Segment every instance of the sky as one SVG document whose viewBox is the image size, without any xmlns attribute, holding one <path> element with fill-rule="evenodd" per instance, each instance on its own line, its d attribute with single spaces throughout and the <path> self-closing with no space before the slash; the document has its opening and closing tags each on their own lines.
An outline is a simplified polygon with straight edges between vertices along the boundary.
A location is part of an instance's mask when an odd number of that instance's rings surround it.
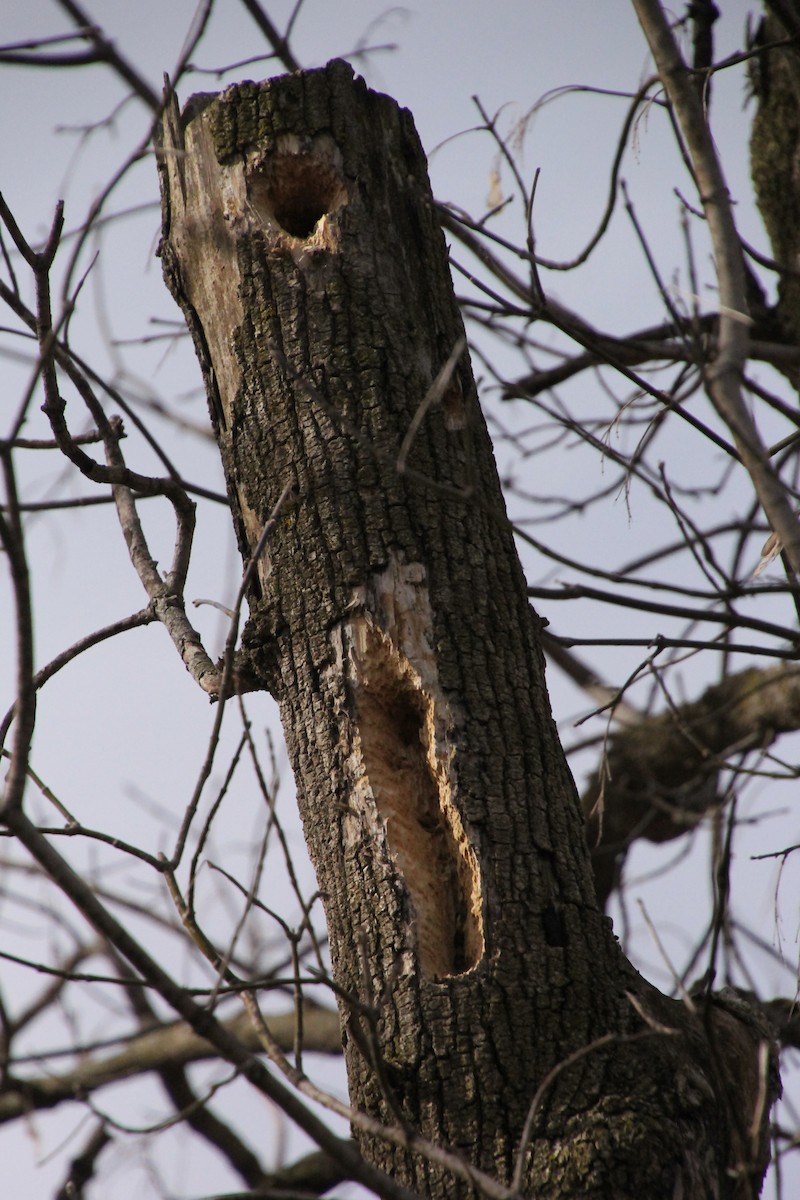
<svg viewBox="0 0 800 1200">
<path fill-rule="evenodd" d="M 510 137 L 525 124 L 518 160 L 529 179 L 537 169 L 536 234 L 543 255 L 569 259 L 589 238 L 604 206 L 625 100 L 649 73 L 647 52 L 631 8 L 624 0 L 495 0 L 452 0 L 397 6 L 363 0 L 306 0 L 295 26 L 292 49 L 305 67 L 345 55 L 372 85 L 411 109 L 428 156 L 434 194 L 474 214 L 485 211 L 498 167 L 503 192 L 511 183 L 480 123 L 476 99 Z M 33 760 L 38 772 L 86 822 L 159 850 L 192 791 L 214 714 L 177 661 L 163 631 L 153 627 L 126 635 L 78 660 L 43 691 Z M 184 427 L 156 420 L 156 427 L 188 479 L 220 490 L 221 470 L 205 425 L 205 403 L 190 346 L 136 341 L 180 317 L 162 282 L 155 254 L 159 225 L 154 161 L 147 154 L 117 189 L 109 210 L 129 214 L 82 250 L 75 277 L 88 272 L 71 330 L 72 345 L 143 405 L 161 404 L 180 415 Z M 138 102 L 120 103 L 124 91 L 103 65 L 78 72 L 0 67 L 0 190 L 32 241 L 46 234 L 58 198 L 65 199 L 66 230 L 75 230 L 105 182 L 148 128 L 148 115 Z M 140 607 L 144 600 L 108 507 L 28 520 L 35 593 L 37 664 L 42 664 L 83 634 Z M 547 276 L 550 295 L 618 333 L 662 318 L 649 274 L 615 218 L 608 241 L 579 274 Z M 87 9 L 156 90 L 179 55 L 196 8 L 185 0 L 87 0 Z M 642 116 L 626 150 L 623 172 L 667 277 L 680 254 L 672 180 L 678 177 L 671 141 L 657 111 Z M 75 1113 L 0 1132 L 0 1154 L 15 1170 L 15 1196 L 49 1196 L 63 1173 L 64 1151 L 81 1143 Z M 194 61 L 198 70 L 180 96 L 275 73 L 270 62 L 249 62 L 220 78 L 215 69 L 265 52 L 257 28 L 236 0 L 220 0 Z M 765 247 L 759 217 L 749 204 L 742 79 L 730 73 L 715 82 L 714 131 L 745 238 Z M 207 504 L 199 509 L 197 540 L 187 595 L 226 604 L 237 590 L 241 569 L 225 509 Z M 647 543 L 648 500 L 610 507 L 600 528 L 588 518 L 571 526 L 569 554 L 623 554 Z M 706 908 L 708 842 L 699 837 L 689 852 L 697 882 L 679 894 L 648 895 L 649 913 L 677 954 L 696 908 Z M 52 36 L 71 27 L 56 3 L 8 6 L 0 19 L 0 42 Z M 796 955 L 797 929 L 773 907 L 776 867 L 748 864 L 757 923 L 767 939 L 781 938 Z M 141 1140 L 130 1135 L 114 1151 L 123 1167 L 113 1175 L 115 1200 L 157 1195 Z M 185 1149 L 164 1169 L 177 1198 L 231 1184 L 210 1159 L 196 1164 Z M 24 466 L 25 495 L 85 494 L 87 488 L 51 456 Z M 590 704 L 552 668 L 548 675 L 556 718 L 565 734 Z M 0 410 L 8 421 L 30 376 L 30 363 L 0 358 Z M 557 451 L 530 490 L 581 485 L 581 460 Z M 726 2 L 718 55 L 742 48 L 749 3 Z M 207 605 L 191 613 L 212 654 L 220 653 L 228 626 L 221 612 Z M 224 849 L 245 869 L 257 819 L 242 798 L 240 823 Z M 153 505 L 144 517 L 157 557 L 167 562 L 173 533 L 168 516 Z M 302 836 L 290 813 L 292 791 L 284 751 L 276 750 L 292 844 L 299 848 Z M 660 986 L 669 986 L 669 971 L 645 938 L 640 959 Z M 10 592 L 5 578 L 0 581 L 0 645 L 10 640 Z M 0 705 L 13 695 L 13 660 L 9 652 L 0 660 Z M 253 704 L 258 728 L 277 727 L 274 704 L 262 697 Z M 630 665 L 611 651 L 597 660 L 620 683 Z M 137 467 L 147 471 L 155 461 L 133 431 L 129 445 Z M 683 675 L 689 695 L 703 682 L 707 667 L 690 662 Z M 638 618 L 604 613 L 608 627 L 653 629 Z M 520 429 L 530 416 L 513 405 L 502 413 L 508 428 Z M 525 567 L 539 580 L 553 579 L 550 566 L 529 555 Z M 37 991 L 28 972 L 7 976 L 20 995 Z M 600 618 L 584 607 L 569 628 L 592 630 Z M 271 16 L 282 28 L 293 5 L 264 1 Z M 519 212 L 512 207 L 495 227 L 511 236 Z M 676 469 L 689 480 L 701 465 L 687 454 Z M 783 913 L 794 911 L 792 883 L 782 879 Z M 29 936 L 46 944 L 47 928 L 33 920 Z M 44 436 L 43 422 L 33 415 L 27 436 Z M 562 91 L 580 83 L 610 94 Z M 645 872 L 652 852 L 644 849 L 637 865 Z M 532 115 L 535 102 L 549 93 L 552 101 Z M 774 847 L 778 834 L 772 828 L 763 843 Z M 153 1088 L 152 1113 L 164 1112 Z"/>
</svg>

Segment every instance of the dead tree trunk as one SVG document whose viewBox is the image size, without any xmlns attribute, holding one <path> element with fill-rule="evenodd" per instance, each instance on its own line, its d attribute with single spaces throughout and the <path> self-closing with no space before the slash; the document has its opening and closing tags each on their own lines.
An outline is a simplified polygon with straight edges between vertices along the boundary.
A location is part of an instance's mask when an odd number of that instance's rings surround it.
<svg viewBox="0 0 800 1200">
<path fill-rule="evenodd" d="M 550 715 L 536 617 L 531 613 L 467 356 L 423 155 L 409 114 L 334 63 L 323 69 L 193 99 L 181 121 L 173 109 L 164 124 L 164 274 L 187 318 L 203 368 L 243 558 L 249 560 L 278 498 L 292 488 L 257 566 L 244 641 L 247 667 L 279 698 L 305 829 L 326 907 L 353 1107 L 374 1120 L 421 1135 L 509 1183 L 521 1158 L 517 1183 L 535 1197 L 756 1196 L 763 1162 L 763 1122 L 750 1129 L 766 1081 L 758 1066 L 759 1033 L 718 1007 L 692 1010 L 660 996 L 625 961 L 595 901 L 579 806 Z M 354 1122 L 364 1155 L 426 1196 L 465 1194 L 469 1187 L 412 1145 L 391 1143 Z"/>
</svg>

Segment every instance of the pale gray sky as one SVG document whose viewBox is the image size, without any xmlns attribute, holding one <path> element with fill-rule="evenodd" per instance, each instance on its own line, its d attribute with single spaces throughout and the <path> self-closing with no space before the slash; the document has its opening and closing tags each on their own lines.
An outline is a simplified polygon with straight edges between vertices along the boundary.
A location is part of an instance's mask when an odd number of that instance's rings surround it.
<svg viewBox="0 0 800 1200">
<path fill-rule="evenodd" d="M 306 0 L 295 30 L 294 52 L 306 67 L 347 54 L 370 84 L 411 109 L 428 154 L 435 194 L 478 215 L 486 204 L 497 156 L 487 136 L 466 133 L 479 121 L 473 95 L 511 131 L 544 93 L 575 84 L 634 92 L 650 68 L 632 8 L 623 0 L 440 0 L 393 7 L 367 0 Z M 38 772 L 85 822 L 158 850 L 163 824 L 153 808 L 182 812 L 201 762 L 214 713 L 181 667 L 162 629 L 134 632 L 81 658 L 43 691 L 33 762 Z M 76 72 L 0 67 L 0 188 L 27 235 L 35 239 L 48 228 L 56 198 L 65 198 L 67 230 L 79 224 L 93 198 L 148 126 L 149 115 L 136 99 L 116 111 L 123 90 L 107 67 Z M 163 344 L 117 351 L 108 339 L 133 340 L 150 331 L 149 319 L 176 320 L 180 315 L 164 289 L 155 253 L 159 224 L 154 161 L 148 155 L 118 190 L 111 211 L 151 204 L 104 236 L 72 326 L 73 344 L 94 364 L 118 376 L 127 394 L 157 397 L 198 423 L 206 420 L 197 367 L 188 343 L 165 354 Z M 90 630 L 140 608 L 145 598 L 130 566 L 110 507 L 29 521 L 39 665 Z M 619 97 L 575 94 L 546 105 L 531 124 L 519 158 L 529 178 L 540 167 L 535 224 L 541 254 L 558 259 L 573 255 L 590 235 L 606 201 L 609 166 L 626 106 Z M 622 216 L 616 216 L 608 241 L 580 274 L 545 277 L 552 294 L 609 330 L 620 332 L 662 319 L 660 304 Z M 674 184 L 688 188 L 660 112 L 641 118 L 622 169 L 667 277 L 681 258 Z M 179 53 L 196 6 L 183 0 L 86 0 L 88 9 L 157 90 Z M 50 1197 L 84 1132 L 56 1151 L 82 1119 L 77 1109 L 0 1131 L 0 1155 L 9 1196 Z M 729 73 L 715 81 L 714 128 L 745 237 L 765 248 L 759 217 L 750 209 L 741 75 Z M 241 573 L 225 509 L 201 506 L 188 595 L 230 602 Z M 647 544 L 648 497 L 634 495 L 629 511 L 623 496 L 598 524 L 577 519 L 569 554 L 578 558 Z M 680 893 L 648 893 L 648 910 L 677 956 L 683 952 L 686 928 L 707 915 L 707 840 L 696 839 L 696 884 Z M 255 25 L 235 0 L 220 0 L 195 62 L 206 69 L 246 59 L 263 48 Z M 746 863 L 754 921 L 768 940 L 781 933 L 789 953 L 796 953 L 796 883 L 782 882 L 786 927 L 773 918 L 775 866 Z M 232 1185 L 210 1154 L 197 1159 L 174 1137 L 164 1171 L 174 1196 L 189 1197 Z M 7 4 L 0 21 L 2 43 L 63 32 L 70 26 L 54 3 Z M 158 429 L 187 478 L 220 488 L 221 474 L 214 447 L 162 423 Z M 139 1140 L 119 1135 L 113 1200 L 143 1200 L 157 1194 Z M 582 609 L 574 617 L 545 611 L 559 630 L 656 630 L 641 617 Z M 590 705 L 550 667 L 554 711 L 570 741 L 572 720 Z M 65 468 L 49 457 L 26 463 L 25 488 L 39 499 L 60 485 Z M 749 3 L 726 2 L 718 55 L 742 47 Z M 15 409 L 30 368 L 0 359 L 4 422 Z M 167 561 L 172 537 L 170 514 L 155 504 L 144 511 L 158 556 Z M 218 612 L 202 607 L 192 615 L 213 653 L 219 653 L 226 628 Z M 659 985 L 669 986 L 665 968 L 643 930 L 640 953 Z M 272 1137 L 275 1115 L 251 1111 L 246 1119 L 253 1142 Z M 575 464 L 559 450 L 546 467 L 567 493 Z M 597 659 L 618 684 L 637 659 L 608 654 Z M 11 639 L 8 584 L 0 577 L 0 635 L 7 647 Z M 8 652 L 0 659 L 0 707 L 12 697 L 13 662 Z M 35 993 L 41 984 L 21 970 L 6 977 L 16 996 Z M 689 695 L 702 685 L 709 667 L 693 661 L 684 670 Z M 225 77 L 224 82 L 276 73 L 271 64 L 254 63 Z M 222 86 L 213 74 L 198 75 L 181 96 Z M 167 1111 L 155 1086 L 142 1109 L 155 1121 Z M 255 721 L 274 723 L 274 707 L 265 699 L 252 702 Z M 496 228 L 518 237 L 518 209 L 512 207 Z M 241 841 L 246 844 L 255 816 L 242 800 Z M 525 563 L 536 578 L 546 578 L 549 567 L 530 554 Z M 264 1 L 279 26 L 293 6 Z M 520 405 L 504 410 L 510 424 L 531 419 Z M 145 471 L 153 460 L 137 440 L 135 464 Z M 755 848 L 782 844 L 774 824 Z M 110 995 L 98 1000 L 96 1028 L 101 1030 Z M 364 58 L 351 58 L 362 42 L 381 47 Z M 679 466 L 689 477 L 696 465 L 688 453 Z M 292 782 L 286 777 L 281 798 L 291 806 Z M 43 436 L 43 424 L 33 419 L 28 436 Z M 80 270 L 88 268 L 95 243 L 85 249 Z M 100 1097 L 101 1106 L 115 1112 L 113 1095 Z M 87 494 L 89 485 L 75 479 L 74 494 Z M 108 119 L 89 136 L 80 127 Z M 587 380 L 586 406 L 596 402 Z"/>
</svg>

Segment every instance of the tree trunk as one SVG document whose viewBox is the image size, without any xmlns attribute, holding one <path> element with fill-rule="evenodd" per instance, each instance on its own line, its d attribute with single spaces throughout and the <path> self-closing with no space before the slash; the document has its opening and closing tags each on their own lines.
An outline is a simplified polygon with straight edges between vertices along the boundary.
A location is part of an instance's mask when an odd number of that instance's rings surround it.
<svg viewBox="0 0 800 1200">
<path fill-rule="evenodd" d="M 763 1167 L 763 1120 L 749 1136 L 756 1103 L 768 1083 L 757 1054 L 763 1032 L 717 1005 L 689 1006 L 665 998 L 640 979 L 619 951 L 610 924 L 597 908 L 577 797 L 551 720 L 539 643 L 470 369 L 422 153 L 410 115 L 334 62 L 326 68 L 192 99 L 182 119 L 169 109 L 161 158 L 164 210 L 163 262 L 167 281 L 186 315 L 203 368 L 243 558 L 248 561 L 279 498 L 291 489 L 257 564 L 243 644 L 247 668 L 279 699 L 305 830 L 327 912 L 333 972 L 340 994 L 350 1097 L 355 1110 L 408 1134 L 391 1142 L 356 1117 L 354 1128 L 365 1156 L 426 1196 L 461 1195 L 472 1189 L 412 1142 L 411 1130 L 509 1183 L 522 1151 L 519 1183 L 535 1197 L 755 1196 Z"/>
<path fill-rule="evenodd" d="M 800 280 L 796 274 L 800 250 L 800 209 L 797 204 L 800 191 L 800 57 L 797 40 L 800 35 L 800 2 L 789 0 L 782 5 L 766 5 L 766 14 L 757 32 L 753 47 L 759 51 L 751 66 L 751 78 L 756 105 L 751 134 L 751 172 L 758 204 L 772 247 L 774 258 L 781 272 L 774 314 L 780 335 L 795 346 L 800 339 Z M 800 374 L 796 369 L 785 372 L 796 388 L 800 385 Z"/>
</svg>

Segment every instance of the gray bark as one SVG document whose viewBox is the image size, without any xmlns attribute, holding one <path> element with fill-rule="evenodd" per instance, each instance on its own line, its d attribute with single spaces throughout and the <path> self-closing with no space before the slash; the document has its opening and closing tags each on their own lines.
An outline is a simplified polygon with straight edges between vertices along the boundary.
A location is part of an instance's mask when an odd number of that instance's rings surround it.
<svg viewBox="0 0 800 1200">
<path fill-rule="evenodd" d="M 405 1147 L 354 1121 L 364 1155 L 426 1196 L 464 1195 L 471 1188 L 413 1146 L 415 1134 L 457 1151 L 471 1164 L 509 1183 L 521 1152 L 523 1190 L 538 1197 L 747 1196 L 758 1194 L 764 1139 L 747 1135 L 757 1098 L 768 1090 L 756 1056 L 765 1033 L 718 1006 L 691 1008 L 659 996 L 627 964 L 596 901 L 579 805 L 550 714 L 540 647 L 467 357 L 458 352 L 463 333 L 419 143 L 409 114 L 332 62 L 329 67 L 191 100 L 182 120 L 169 111 L 162 152 L 165 278 L 186 315 L 203 369 L 243 558 L 248 562 L 279 497 L 292 488 L 257 566 L 244 641 L 246 668 L 280 703 L 306 835 L 325 901 L 353 1108 L 406 1133 Z M 523 1127 L 538 1094 L 523 1148 Z"/>
</svg>

